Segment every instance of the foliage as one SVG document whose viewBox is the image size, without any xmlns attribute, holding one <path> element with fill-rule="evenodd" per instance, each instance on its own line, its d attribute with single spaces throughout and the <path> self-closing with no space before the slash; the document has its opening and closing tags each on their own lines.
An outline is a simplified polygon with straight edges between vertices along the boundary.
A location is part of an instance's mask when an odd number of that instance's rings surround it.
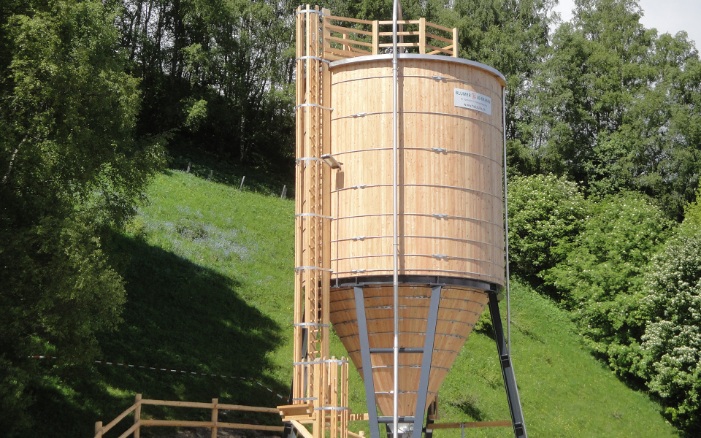
<svg viewBox="0 0 701 438">
<path fill-rule="evenodd" d="M 539 113 L 532 120 L 531 131 L 542 133 L 543 142 L 532 141 L 528 146 L 533 153 L 536 169 L 554 173 L 582 183 L 587 192 L 600 196 L 626 190 L 641 191 L 660 201 L 671 218 L 680 219 L 683 206 L 692 199 L 698 183 L 699 154 L 700 88 L 701 69 L 697 51 L 682 32 L 674 37 L 666 34 L 658 37 L 655 30 L 647 29 L 639 22 L 642 12 L 635 0 L 580 0 L 577 4 L 573 21 L 561 25 L 552 36 L 552 49 L 536 75 L 533 104 Z"/>
<path fill-rule="evenodd" d="M 687 205 L 685 209 L 684 220 L 680 226 L 678 232 L 681 234 L 693 235 L 697 233 L 701 230 L 701 186 L 697 191 L 695 201 Z"/>
<path fill-rule="evenodd" d="M 172 133 L 172 143 L 189 145 L 243 162 L 280 168 L 288 164 L 292 153 L 293 115 L 293 18 L 294 3 L 289 1 L 205 0 L 112 0 L 122 11 L 117 20 L 123 47 L 128 53 L 131 72 L 141 78 L 144 103 L 139 115 L 140 132 L 156 134 L 166 132 Z M 197 116 L 197 129 L 193 129 L 193 116 Z"/>
<path fill-rule="evenodd" d="M 643 274 L 647 269 L 649 260 L 668 236 L 671 224 L 662 211 L 639 194 L 629 192 L 607 197 L 596 203 L 592 203 L 583 228 L 572 242 L 559 250 L 566 255 L 564 260 L 546 272 L 544 276 L 546 283 L 559 291 L 567 307 L 571 309 L 579 324 L 580 331 L 588 340 L 593 350 L 608 359 L 612 368 L 621 374 L 629 374 L 631 365 L 629 348 L 639 342 L 645 322 L 640 313 L 640 289 Z"/>
<path fill-rule="evenodd" d="M 665 411 L 673 422 L 691 436 L 697 436 L 701 431 L 701 233 L 689 236 L 679 236 L 670 240 L 664 251 L 652 260 L 651 269 L 644 286 L 645 298 L 643 302 L 644 314 L 648 321 L 641 343 L 641 360 L 638 373 L 646 381 L 650 391 L 659 396 L 666 407 Z"/>
<path fill-rule="evenodd" d="M 538 171 L 533 155 L 533 145 L 544 141 L 533 122 L 541 111 L 533 105 L 535 89 L 533 83 L 538 70 L 537 66 L 545 59 L 549 49 L 549 35 L 554 22 L 550 14 L 555 3 L 550 0 L 481 0 L 457 0 L 451 3 L 453 7 L 438 10 L 438 21 L 448 26 L 458 28 L 460 56 L 487 64 L 499 70 L 506 78 L 505 100 L 506 104 L 506 131 L 510 170 L 518 174 L 528 175 Z"/>
<path fill-rule="evenodd" d="M 112 25 L 113 15 L 98 1 L 57 1 L 19 2 L 3 6 L 0 39 L 3 57 L 0 61 L 0 226 L 0 279 L 3 291 L 0 298 L 4 316 L 0 321 L 0 360 L 5 366 L 0 398 L 2 423 L 16 426 L 30 423 L 24 410 L 30 403 L 33 365 L 26 361 L 28 354 L 59 353 L 56 371 L 89 359 L 96 350 L 95 332 L 115 327 L 124 301 L 123 283 L 104 251 L 106 227 L 121 224 L 134 213 L 134 204 L 159 160 L 158 147 L 134 140 L 133 133 L 135 116 L 139 108 L 137 81 L 123 71 L 123 60 L 117 50 L 118 33 Z"/>
<path fill-rule="evenodd" d="M 509 222 L 509 253 L 512 272 L 536 284 L 542 281 L 543 273 L 564 259 L 564 254 L 559 251 L 566 244 L 572 242 L 584 225 L 584 219 L 587 212 L 587 204 L 575 183 L 550 175 L 535 175 L 531 176 L 512 178 L 509 182 L 508 192 Z"/>
</svg>

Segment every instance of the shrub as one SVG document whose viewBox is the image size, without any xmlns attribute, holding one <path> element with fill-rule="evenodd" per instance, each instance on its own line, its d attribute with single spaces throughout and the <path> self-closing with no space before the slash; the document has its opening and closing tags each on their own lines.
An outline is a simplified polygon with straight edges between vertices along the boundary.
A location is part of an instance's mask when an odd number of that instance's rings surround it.
<svg viewBox="0 0 701 438">
<path fill-rule="evenodd" d="M 581 331 L 595 351 L 605 356 L 615 370 L 621 374 L 627 374 L 631 365 L 629 347 L 639 342 L 644 326 L 640 313 L 640 289 L 648 261 L 668 236 L 672 223 L 667 219 L 662 211 L 640 194 L 630 192 L 607 197 L 591 206 L 590 214 L 585 223 L 582 231 L 567 248 L 560 248 L 566 255 L 565 259 L 543 275 L 545 282 L 559 291 L 568 307 L 572 309 Z"/>
<path fill-rule="evenodd" d="M 691 235 L 681 235 L 674 238 L 667 244 L 665 250 L 653 259 L 650 272 L 645 281 L 644 290 L 646 297 L 643 302 L 645 315 L 649 321 L 642 336 L 641 359 L 638 369 L 639 376 L 646 380 L 650 391 L 659 396 L 666 407 L 665 411 L 675 425 L 682 428 L 691 436 L 700 436 L 701 432 L 701 233 Z"/>
<path fill-rule="evenodd" d="M 585 200 L 578 188 L 577 184 L 552 175 L 537 175 L 513 178 L 509 184 L 509 238 L 511 271 L 534 284 L 540 283 L 543 272 L 551 268 L 563 259 L 563 254 L 557 251 L 565 243 L 571 242 L 581 229 L 587 209 Z"/>
</svg>

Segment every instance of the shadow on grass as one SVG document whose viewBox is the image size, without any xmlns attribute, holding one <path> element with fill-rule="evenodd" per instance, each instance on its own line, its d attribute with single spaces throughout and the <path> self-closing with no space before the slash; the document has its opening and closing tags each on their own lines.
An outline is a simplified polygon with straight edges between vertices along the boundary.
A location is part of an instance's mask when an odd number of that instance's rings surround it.
<svg viewBox="0 0 701 438">
<path fill-rule="evenodd" d="M 450 403 L 459 409 L 464 413 L 470 417 L 475 421 L 485 421 L 486 416 L 484 412 L 478 407 L 478 397 L 469 394 L 452 403 Z"/>
<path fill-rule="evenodd" d="M 101 335 L 99 339 L 104 361 L 111 361 L 113 365 L 78 366 L 61 377 L 61 383 L 40 388 L 36 405 L 36 423 L 41 423 L 40 415 L 50 415 L 56 423 L 39 425 L 36 436 L 92 436 L 95 421 L 100 420 L 106 424 L 132 404 L 136 393 L 142 393 L 144 398 L 209 402 L 213 397 L 224 403 L 272 407 L 284 402 L 276 394 L 284 395 L 290 390 L 284 385 L 265 376 L 264 371 L 271 365 L 266 355 L 280 344 L 279 325 L 237 296 L 238 282 L 137 239 L 116 235 L 114 243 L 116 253 L 129 255 L 122 269 L 128 295 L 123 314 L 123 322 L 116 331 Z M 143 414 L 162 419 L 171 416 L 180 419 L 209 419 L 209 411 L 185 409 L 174 410 L 146 407 Z M 243 422 L 279 423 L 279 417 L 268 415 L 259 417 L 231 413 L 224 421 Z M 161 433 L 171 437 L 174 430 L 156 428 L 145 436 Z"/>
</svg>

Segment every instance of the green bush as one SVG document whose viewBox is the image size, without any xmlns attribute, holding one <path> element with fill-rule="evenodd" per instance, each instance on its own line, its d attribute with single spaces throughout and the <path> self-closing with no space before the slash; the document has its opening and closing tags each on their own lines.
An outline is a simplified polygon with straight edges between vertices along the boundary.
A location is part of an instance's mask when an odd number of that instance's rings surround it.
<svg viewBox="0 0 701 438">
<path fill-rule="evenodd" d="M 646 381 L 651 392 L 659 396 L 666 407 L 665 412 L 676 426 L 680 427 L 691 436 L 700 436 L 701 432 L 701 232 L 693 235 L 681 235 L 674 238 L 667 244 L 665 250 L 652 260 L 650 272 L 645 281 L 644 290 L 646 297 L 643 302 L 645 315 L 649 322 L 642 337 L 641 350 L 642 357 L 637 372 Z"/>
<path fill-rule="evenodd" d="M 539 284 L 545 271 L 553 267 L 564 258 L 564 254 L 557 250 L 572 241 L 582 228 L 587 209 L 587 204 L 579 190 L 577 184 L 552 175 L 536 175 L 532 176 L 513 178 L 509 184 L 509 238 L 511 271 L 534 284 Z"/>
<path fill-rule="evenodd" d="M 688 235 L 692 235 L 701 232 L 701 187 L 697 190 L 695 201 L 688 204 L 684 210 L 684 221 L 680 228 L 679 233 Z"/>
<path fill-rule="evenodd" d="M 592 205 L 581 233 L 571 243 L 559 249 L 567 255 L 564 260 L 546 272 L 543 277 L 547 284 L 557 289 L 579 323 L 580 330 L 594 350 L 608 359 L 611 366 L 621 374 L 628 374 L 631 365 L 629 348 L 638 342 L 645 326 L 640 314 L 640 291 L 642 276 L 650 259 L 667 237 L 672 225 L 663 212 L 639 193 L 628 192 L 607 197 Z"/>
</svg>

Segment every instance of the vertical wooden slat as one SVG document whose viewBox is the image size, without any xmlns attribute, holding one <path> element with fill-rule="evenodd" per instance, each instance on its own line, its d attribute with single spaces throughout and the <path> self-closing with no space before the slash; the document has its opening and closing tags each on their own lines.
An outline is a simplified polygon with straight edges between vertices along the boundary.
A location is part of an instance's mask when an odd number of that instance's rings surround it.
<svg viewBox="0 0 701 438">
<path fill-rule="evenodd" d="M 328 37 L 332 36 L 330 30 L 327 26 L 331 25 L 331 20 L 325 18 L 322 22 L 322 49 L 321 54 L 326 55 L 331 47 Z M 330 9 L 323 8 L 321 11 L 323 17 L 327 17 L 332 15 Z"/>
<path fill-rule="evenodd" d="M 305 52 L 306 43 L 305 30 L 306 13 L 302 14 L 302 6 L 297 7 L 296 24 L 296 158 L 302 157 L 304 152 L 304 131 L 305 125 L 304 110 L 300 105 L 304 103 L 305 89 L 305 62 L 301 59 Z M 298 215 L 303 211 L 304 191 L 304 162 L 297 160 L 296 165 L 295 192 L 295 267 L 302 265 L 304 229 L 304 220 Z M 294 323 L 293 332 L 293 363 L 298 364 L 302 359 L 303 328 L 298 325 L 303 319 L 303 276 L 296 270 L 294 274 L 295 282 L 294 314 L 293 319 Z M 300 366 L 293 366 L 293 386 L 292 397 L 297 400 L 303 396 L 303 377 Z"/>
<path fill-rule="evenodd" d="M 372 53 L 373 55 L 377 55 L 379 51 L 379 24 L 378 20 L 374 20 L 372 23 Z"/>
<path fill-rule="evenodd" d="M 419 49 L 419 53 L 421 54 L 425 54 L 426 52 L 426 20 L 423 16 L 419 20 L 419 43 L 418 41 Z"/>
<path fill-rule="evenodd" d="M 349 399 L 348 391 L 349 377 L 348 370 L 349 372 L 349 366 L 348 362 L 345 357 L 341 359 L 344 360 L 342 367 L 341 386 L 342 390 L 341 397 L 341 405 L 349 409 L 343 411 L 342 423 L 341 428 L 341 438 L 348 438 L 349 418 L 350 418 Z"/>
<path fill-rule="evenodd" d="M 102 421 L 97 421 L 95 424 L 95 438 L 102 438 L 103 436 L 102 430 L 103 426 L 103 425 Z"/>
<path fill-rule="evenodd" d="M 457 58 L 458 56 L 459 58 L 459 52 L 458 33 L 457 28 L 453 28 L 453 38 L 452 36 L 453 42 L 453 52 L 452 56 Z"/>
<path fill-rule="evenodd" d="M 323 412 L 318 409 L 324 404 L 324 400 L 320 400 L 317 396 L 313 402 L 314 416 L 312 432 L 314 437 L 323 437 L 324 425 L 324 416 L 319 414 Z M 311 368 L 313 369 L 313 388 L 314 386 L 316 396 L 322 395 L 320 388 L 322 381 L 321 375 L 323 371 L 323 367 L 321 361 L 315 361 Z"/>
<path fill-rule="evenodd" d="M 332 438 L 338 438 L 338 419 L 339 411 L 335 410 L 338 406 L 338 385 L 337 378 L 338 364 L 334 362 L 335 357 L 332 357 L 332 362 L 329 363 L 328 370 L 329 394 L 327 406 L 329 407 L 329 433 Z"/>
</svg>

